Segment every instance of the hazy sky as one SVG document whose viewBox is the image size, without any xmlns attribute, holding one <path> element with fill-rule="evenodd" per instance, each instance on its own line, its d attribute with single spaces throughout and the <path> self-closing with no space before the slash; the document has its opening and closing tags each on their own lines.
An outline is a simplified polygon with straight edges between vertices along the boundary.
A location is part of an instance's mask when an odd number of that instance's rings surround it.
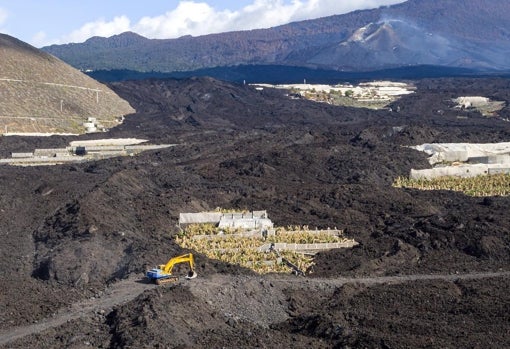
<svg viewBox="0 0 510 349">
<path fill-rule="evenodd" d="M 58 0 L 0 0 L 0 32 L 8 34 L 38 47 L 56 43 L 82 42 L 93 36 L 102 36 L 107 37 L 127 31 L 133 31 L 149 38 L 174 38 L 186 35 L 194 36 L 229 31 L 271 27 L 295 21 L 345 13 L 360 9 L 375 8 L 381 6 L 404 2 L 404 0 L 229 0 L 197 0 L 189 1 L 167 0 L 86 0 L 82 1 Z"/>
</svg>

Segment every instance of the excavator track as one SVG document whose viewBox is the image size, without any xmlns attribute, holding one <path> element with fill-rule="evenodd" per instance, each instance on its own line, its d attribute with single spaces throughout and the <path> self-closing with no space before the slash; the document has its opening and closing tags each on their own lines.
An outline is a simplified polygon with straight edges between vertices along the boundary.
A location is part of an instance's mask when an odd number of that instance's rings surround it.
<svg viewBox="0 0 510 349">
<path fill-rule="evenodd" d="M 170 276 L 172 277 L 165 278 L 161 278 L 156 280 L 156 284 L 159 285 L 161 285 L 169 283 L 174 283 L 179 281 L 179 278 L 176 276 Z"/>
</svg>

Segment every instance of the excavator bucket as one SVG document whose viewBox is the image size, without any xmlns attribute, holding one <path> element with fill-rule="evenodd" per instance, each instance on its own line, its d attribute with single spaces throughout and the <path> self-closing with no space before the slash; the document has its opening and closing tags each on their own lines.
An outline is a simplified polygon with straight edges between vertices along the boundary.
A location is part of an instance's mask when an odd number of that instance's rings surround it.
<svg viewBox="0 0 510 349">
<path fill-rule="evenodd" d="M 193 279 L 197 277 L 197 273 L 193 270 L 190 270 L 187 275 L 186 278 L 187 279 Z"/>
</svg>

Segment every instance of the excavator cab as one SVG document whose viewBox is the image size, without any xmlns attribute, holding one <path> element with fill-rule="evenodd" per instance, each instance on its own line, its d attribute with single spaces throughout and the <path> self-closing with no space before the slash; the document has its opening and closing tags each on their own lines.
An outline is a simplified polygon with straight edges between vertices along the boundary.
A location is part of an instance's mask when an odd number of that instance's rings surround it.
<svg viewBox="0 0 510 349">
<path fill-rule="evenodd" d="M 178 256 L 171 259 L 165 264 L 153 269 L 149 270 L 146 274 L 147 278 L 157 284 L 161 284 L 173 282 L 177 282 L 179 279 L 179 277 L 172 274 L 172 269 L 176 264 L 185 263 L 189 263 L 190 269 L 188 273 L 185 278 L 188 279 L 192 279 L 198 277 L 195 271 L 194 256 L 190 253 L 184 255 Z"/>
</svg>

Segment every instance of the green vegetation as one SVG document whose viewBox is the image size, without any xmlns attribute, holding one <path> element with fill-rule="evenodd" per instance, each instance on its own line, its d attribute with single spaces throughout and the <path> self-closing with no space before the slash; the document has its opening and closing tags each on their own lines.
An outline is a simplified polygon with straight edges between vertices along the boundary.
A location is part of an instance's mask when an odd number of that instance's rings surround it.
<svg viewBox="0 0 510 349">
<path fill-rule="evenodd" d="M 376 110 L 386 108 L 390 101 L 386 100 L 376 100 L 372 101 L 360 100 L 355 98 L 342 96 L 340 95 L 330 94 L 330 103 L 334 105 L 345 106 L 359 108 L 378 109 Z"/>
<path fill-rule="evenodd" d="M 454 177 L 450 176 L 431 179 L 412 179 L 403 177 L 399 177 L 395 180 L 394 185 L 395 187 L 404 188 L 411 188 L 423 190 L 447 190 L 463 192 L 467 195 L 479 197 L 492 196 L 506 196 L 510 195 L 510 175 L 504 174 L 497 174 L 499 175 L 481 176 L 466 178 Z"/>
<path fill-rule="evenodd" d="M 300 94 L 306 99 L 318 102 L 328 103 L 334 105 L 361 108 L 375 109 L 376 110 L 386 108 L 392 101 L 392 99 L 385 99 L 377 98 L 377 95 L 375 91 L 368 91 L 365 96 L 355 95 L 353 90 L 347 90 L 343 93 L 339 90 L 322 91 L 318 91 L 314 88 L 309 90 L 305 90 Z"/>
</svg>

